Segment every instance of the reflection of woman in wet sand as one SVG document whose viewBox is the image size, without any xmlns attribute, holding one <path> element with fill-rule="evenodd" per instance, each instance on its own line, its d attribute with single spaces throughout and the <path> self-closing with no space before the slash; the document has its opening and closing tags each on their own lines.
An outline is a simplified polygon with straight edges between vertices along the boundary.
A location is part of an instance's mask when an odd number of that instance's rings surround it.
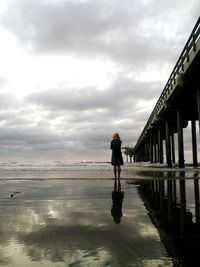
<svg viewBox="0 0 200 267">
<path fill-rule="evenodd" d="M 114 220 L 116 224 L 119 224 L 121 220 L 122 215 L 123 217 L 122 210 L 122 204 L 124 196 L 124 192 L 121 192 L 121 187 L 120 178 L 115 178 L 114 185 L 114 191 L 112 191 L 112 202 L 111 215 L 112 215 Z"/>
<path fill-rule="evenodd" d="M 118 133 L 115 133 L 111 142 L 110 147 L 112 151 L 112 154 L 111 163 L 113 166 L 113 170 L 115 178 L 118 176 L 118 178 L 120 178 L 121 170 L 121 165 L 123 165 L 123 159 L 121 151 L 121 146 L 122 142 Z"/>
</svg>

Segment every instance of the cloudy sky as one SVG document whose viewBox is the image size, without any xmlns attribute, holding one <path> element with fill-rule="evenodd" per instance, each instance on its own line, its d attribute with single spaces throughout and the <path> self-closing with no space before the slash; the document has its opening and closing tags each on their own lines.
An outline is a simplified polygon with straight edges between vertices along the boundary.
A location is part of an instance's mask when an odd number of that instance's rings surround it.
<svg viewBox="0 0 200 267">
<path fill-rule="evenodd" d="M 200 14 L 200 7 L 199 0 L 54 0 L 1 0 L 0 17 L 0 147 L 0 161 L 15 160 L 103 160 L 108 161 L 110 158 L 109 143 L 114 132 L 120 132 L 124 146 L 134 146 L 186 42 Z"/>
</svg>

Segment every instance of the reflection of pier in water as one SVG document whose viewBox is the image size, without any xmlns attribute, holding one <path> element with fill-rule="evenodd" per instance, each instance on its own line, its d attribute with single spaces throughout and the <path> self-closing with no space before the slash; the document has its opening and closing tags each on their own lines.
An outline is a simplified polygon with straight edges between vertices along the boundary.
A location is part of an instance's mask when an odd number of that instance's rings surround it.
<svg viewBox="0 0 200 267">
<path fill-rule="evenodd" d="M 199 266 L 200 236 L 200 210 L 199 187 L 199 181 L 196 174 L 193 175 L 193 178 L 185 179 L 185 172 L 180 172 L 179 178 L 174 176 L 172 171 L 168 173 L 168 178 L 164 179 L 152 179 L 138 180 L 134 183 L 138 184 L 138 191 L 143 201 L 145 206 L 149 212 L 149 216 L 159 231 L 161 239 L 165 245 L 170 256 L 173 258 L 174 266 L 188 266 L 192 267 Z"/>
</svg>

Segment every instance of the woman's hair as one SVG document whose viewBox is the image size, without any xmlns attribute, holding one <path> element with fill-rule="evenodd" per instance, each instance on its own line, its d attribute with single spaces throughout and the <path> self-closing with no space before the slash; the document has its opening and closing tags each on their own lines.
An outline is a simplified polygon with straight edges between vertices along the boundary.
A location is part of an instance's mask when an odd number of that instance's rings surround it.
<svg viewBox="0 0 200 267">
<path fill-rule="evenodd" d="M 120 139 L 119 133 L 114 133 L 113 135 L 113 139 Z"/>
</svg>

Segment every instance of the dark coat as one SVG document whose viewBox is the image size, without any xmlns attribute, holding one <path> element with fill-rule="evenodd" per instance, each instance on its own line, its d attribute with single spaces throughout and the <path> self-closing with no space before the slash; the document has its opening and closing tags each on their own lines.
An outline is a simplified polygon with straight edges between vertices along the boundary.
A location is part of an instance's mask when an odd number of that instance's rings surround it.
<svg viewBox="0 0 200 267">
<path fill-rule="evenodd" d="M 114 139 L 111 141 L 110 148 L 112 151 L 111 164 L 115 166 L 118 166 L 123 165 L 123 159 L 121 151 L 121 147 L 122 141 L 119 139 Z"/>
</svg>

